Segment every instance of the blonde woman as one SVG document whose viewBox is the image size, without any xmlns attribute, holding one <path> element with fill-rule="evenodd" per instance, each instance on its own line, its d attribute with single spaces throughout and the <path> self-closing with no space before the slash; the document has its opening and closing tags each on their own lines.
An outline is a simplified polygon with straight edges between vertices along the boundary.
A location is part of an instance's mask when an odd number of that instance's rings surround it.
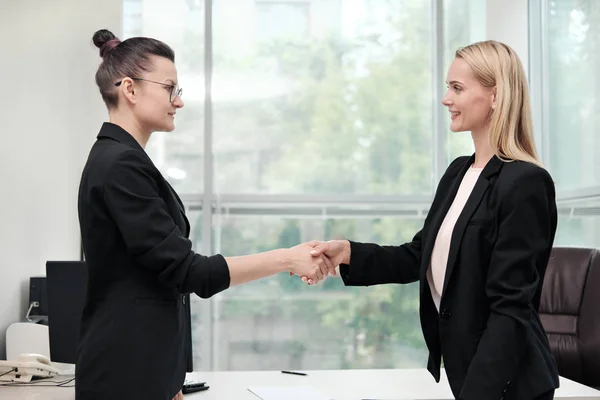
<svg viewBox="0 0 600 400">
<path fill-rule="evenodd" d="M 484 41 L 458 49 L 447 76 L 448 90 L 442 101 L 450 113 L 452 132 L 471 131 L 476 154 L 454 160 L 442 177 L 423 227 L 410 242 L 399 246 L 386 246 L 342 240 L 321 243 L 312 251 L 315 256 L 324 254 L 336 265 L 340 265 L 340 275 L 347 286 L 364 286 L 388 283 L 407 283 L 420 281 L 420 314 L 423 333 L 430 353 L 428 369 L 439 382 L 442 358 L 451 388 L 456 398 L 465 400 L 506 399 L 552 399 L 559 382 L 557 370 L 538 312 L 542 284 L 557 225 L 554 181 L 541 165 L 534 146 L 528 88 L 524 69 L 514 50 L 500 42 Z"/>
</svg>

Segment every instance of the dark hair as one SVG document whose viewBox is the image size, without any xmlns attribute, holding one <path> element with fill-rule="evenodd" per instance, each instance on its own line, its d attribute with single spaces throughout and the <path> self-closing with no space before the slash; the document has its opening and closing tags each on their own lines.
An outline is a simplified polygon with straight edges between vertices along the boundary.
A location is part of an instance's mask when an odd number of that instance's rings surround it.
<svg viewBox="0 0 600 400">
<path fill-rule="evenodd" d="M 93 42 L 100 50 L 100 55 L 103 59 L 96 73 L 95 79 L 106 106 L 110 109 L 116 107 L 118 102 L 116 83 L 126 77 L 138 77 L 142 71 L 151 71 L 152 67 L 149 57 L 153 55 L 166 58 L 174 62 L 174 51 L 166 44 L 155 39 L 144 37 L 133 37 L 122 42 L 111 32 L 103 28 L 93 35 Z"/>
</svg>

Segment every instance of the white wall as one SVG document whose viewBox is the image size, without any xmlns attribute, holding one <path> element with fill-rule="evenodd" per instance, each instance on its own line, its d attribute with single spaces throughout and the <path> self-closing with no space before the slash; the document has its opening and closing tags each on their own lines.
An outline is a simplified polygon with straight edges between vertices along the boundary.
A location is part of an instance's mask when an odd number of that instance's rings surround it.
<svg viewBox="0 0 600 400">
<path fill-rule="evenodd" d="M 487 16 L 487 34 L 485 39 L 501 41 L 512 47 L 518 54 L 523 64 L 526 72 L 528 69 L 528 55 L 529 51 L 528 38 L 528 0 L 487 0 L 486 6 Z"/>
<path fill-rule="evenodd" d="M 95 30 L 106 27 L 117 34 L 121 31 L 121 2 L 117 0 L 20 0 L 2 2 L 0 13 L 0 34 L 3 39 L 0 63 L 0 81 L 2 85 L 0 100 L 0 184 L 2 196 L 0 202 L 0 359 L 5 357 L 5 331 L 9 325 L 22 319 L 27 309 L 29 276 L 45 275 L 45 261 L 50 260 L 77 260 L 79 256 L 79 238 L 76 202 L 79 177 L 88 152 L 102 121 L 106 119 L 106 112 L 94 82 L 94 74 L 100 60 L 97 50 L 90 42 Z"/>
</svg>

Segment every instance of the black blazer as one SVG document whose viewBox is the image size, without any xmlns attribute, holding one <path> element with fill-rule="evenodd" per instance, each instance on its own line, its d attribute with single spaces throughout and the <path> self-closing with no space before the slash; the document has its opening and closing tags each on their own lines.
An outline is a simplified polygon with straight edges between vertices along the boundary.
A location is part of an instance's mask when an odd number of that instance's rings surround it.
<svg viewBox="0 0 600 400">
<path fill-rule="evenodd" d="M 83 311 L 76 367 L 76 400 L 128 399 L 171 400 L 181 388 L 187 371 L 191 370 L 191 347 L 189 293 L 193 292 L 205 298 L 227 288 L 230 282 L 229 270 L 223 256 L 204 257 L 195 253 L 189 240 L 189 225 L 181 201 L 134 138 L 116 124 L 104 123 L 84 168 L 79 189 L 78 208 L 83 247 L 89 271 L 87 295 Z"/>
<path fill-rule="evenodd" d="M 340 266 L 340 273 L 346 285 L 366 286 L 387 283 L 407 283 L 420 280 L 420 316 L 422 329 L 429 352 L 428 369 L 439 383 L 441 356 L 454 397 L 465 400 L 510 399 L 527 400 L 558 387 L 558 373 L 538 312 L 543 279 L 553 243 L 557 222 L 554 184 L 546 170 L 526 162 L 504 162 L 493 156 L 482 172 L 453 230 L 439 314 L 435 306 L 426 275 L 438 230 L 455 197 L 463 176 L 475 160 L 473 156 L 457 158 L 448 168 L 440 182 L 422 229 L 410 242 L 397 247 L 351 242 L 351 264 Z"/>
</svg>

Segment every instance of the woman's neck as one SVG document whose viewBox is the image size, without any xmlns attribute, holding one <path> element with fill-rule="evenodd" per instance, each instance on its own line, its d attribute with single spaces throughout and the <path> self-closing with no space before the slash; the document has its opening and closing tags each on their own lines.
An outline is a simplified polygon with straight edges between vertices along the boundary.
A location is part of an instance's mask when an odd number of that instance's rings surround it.
<svg viewBox="0 0 600 400">
<path fill-rule="evenodd" d="M 116 111 L 112 111 L 114 112 L 109 112 L 109 120 L 110 122 L 119 126 L 129 133 L 138 142 L 141 147 L 145 149 L 147 143 L 150 137 L 151 132 L 147 132 L 129 115 L 124 115 Z"/>
<path fill-rule="evenodd" d="M 478 168 L 483 168 L 488 162 L 496 153 L 490 144 L 489 139 L 489 134 L 488 130 L 483 130 L 478 132 L 472 130 L 472 136 L 474 144 L 475 150 L 475 161 L 473 167 Z"/>
</svg>

